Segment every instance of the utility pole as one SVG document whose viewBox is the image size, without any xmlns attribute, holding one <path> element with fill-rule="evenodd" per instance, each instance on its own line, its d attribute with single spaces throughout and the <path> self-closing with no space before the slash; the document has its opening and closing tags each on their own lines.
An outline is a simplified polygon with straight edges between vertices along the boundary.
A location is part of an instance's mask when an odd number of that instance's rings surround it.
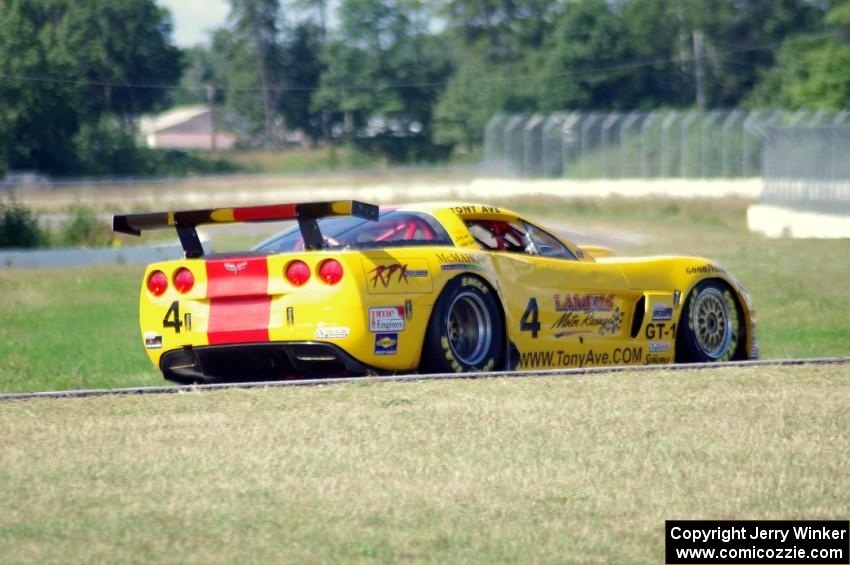
<svg viewBox="0 0 850 565">
<path fill-rule="evenodd" d="M 693 43 L 695 64 L 694 66 L 696 89 L 696 102 L 697 106 L 700 110 L 704 110 L 706 105 L 705 96 L 705 89 L 703 43 L 703 33 L 700 29 L 693 32 Z"/>
<path fill-rule="evenodd" d="M 206 85 L 206 95 L 210 110 L 210 120 L 211 130 L 210 147 L 213 152 L 217 151 L 216 118 L 215 93 L 216 95 L 215 87 L 210 81 Z"/>
</svg>

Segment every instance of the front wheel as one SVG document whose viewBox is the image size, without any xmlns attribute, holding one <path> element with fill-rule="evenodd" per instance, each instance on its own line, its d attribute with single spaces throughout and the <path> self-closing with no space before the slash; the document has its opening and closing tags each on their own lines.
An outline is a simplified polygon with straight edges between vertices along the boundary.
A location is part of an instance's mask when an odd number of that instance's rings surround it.
<svg viewBox="0 0 850 565">
<path fill-rule="evenodd" d="M 676 362 L 702 362 L 725 361 L 742 358 L 744 343 L 742 325 L 743 316 L 740 305 L 731 290 L 723 282 L 713 280 L 700 282 L 690 294 L 686 302 L 677 334 Z"/>
<path fill-rule="evenodd" d="M 505 335 L 503 322 L 498 301 L 492 289 L 479 278 L 471 276 L 459 276 L 447 284 L 434 307 L 423 346 L 421 368 L 425 372 L 461 372 L 488 371 L 501 367 L 504 353 Z"/>
</svg>

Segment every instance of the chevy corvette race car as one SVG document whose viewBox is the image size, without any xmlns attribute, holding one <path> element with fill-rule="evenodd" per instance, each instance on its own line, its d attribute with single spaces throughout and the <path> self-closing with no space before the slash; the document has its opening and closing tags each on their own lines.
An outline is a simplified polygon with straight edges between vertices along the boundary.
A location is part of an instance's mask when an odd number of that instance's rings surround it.
<svg viewBox="0 0 850 565">
<path fill-rule="evenodd" d="M 692 257 L 619 258 L 606 248 L 577 245 L 506 209 L 475 204 L 430 204 L 382 208 L 355 201 L 342 201 L 124 215 L 114 217 L 113 230 L 138 236 L 143 230 L 176 227 L 186 259 L 152 264 L 146 270 L 141 288 L 140 321 L 143 343 L 150 358 L 167 379 L 181 383 L 412 372 L 455 372 L 721 361 L 757 357 L 753 304 L 733 275 L 710 260 Z M 296 224 L 243 253 L 205 256 L 196 229 L 201 224 L 296 220 Z"/>
</svg>

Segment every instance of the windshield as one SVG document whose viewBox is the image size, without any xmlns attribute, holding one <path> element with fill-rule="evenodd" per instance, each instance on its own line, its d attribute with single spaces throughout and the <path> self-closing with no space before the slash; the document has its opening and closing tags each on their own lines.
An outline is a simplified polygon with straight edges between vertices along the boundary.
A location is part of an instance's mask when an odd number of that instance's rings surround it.
<svg viewBox="0 0 850 565">
<path fill-rule="evenodd" d="M 350 216 L 318 219 L 319 226 L 324 239 L 324 248 L 343 248 L 360 249 L 405 246 L 442 245 L 453 245 L 446 231 L 435 219 L 427 215 L 415 212 L 389 211 L 380 214 L 378 221 L 372 221 Z M 297 225 L 275 235 L 251 250 L 260 252 L 277 253 L 303 250 L 303 238 Z"/>
</svg>

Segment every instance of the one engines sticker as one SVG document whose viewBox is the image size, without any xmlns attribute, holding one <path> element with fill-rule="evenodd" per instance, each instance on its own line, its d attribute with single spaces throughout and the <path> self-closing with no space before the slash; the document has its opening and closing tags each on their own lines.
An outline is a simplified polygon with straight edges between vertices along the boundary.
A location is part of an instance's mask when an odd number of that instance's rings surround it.
<svg viewBox="0 0 850 565">
<path fill-rule="evenodd" d="M 397 332 L 404 331 L 405 327 L 405 323 L 404 308 L 400 306 L 395 306 L 391 307 L 381 307 L 369 308 L 369 332 Z"/>
</svg>

